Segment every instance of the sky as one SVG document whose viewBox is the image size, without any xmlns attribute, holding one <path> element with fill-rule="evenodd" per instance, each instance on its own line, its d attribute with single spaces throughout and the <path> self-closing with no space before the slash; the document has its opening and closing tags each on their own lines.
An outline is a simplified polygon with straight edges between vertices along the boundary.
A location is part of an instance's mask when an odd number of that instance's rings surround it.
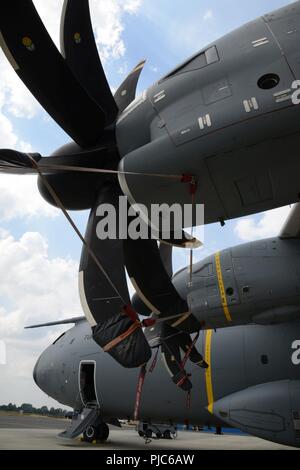
<svg viewBox="0 0 300 470">
<path fill-rule="evenodd" d="M 19 405 L 25 402 L 37 405 L 59 406 L 56 402 L 43 394 L 35 385 L 32 378 L 32 370 L 39 355 L 67 327 L 55 327 L 32 331 L 23 331 L 26 325 L 82 315 L 77 286 L 78 266 L 81 250 L 81 244 L 58 210 L 46 204 L 38 193 L 35 177 L 0 175 L 0 344 L 6 343 L 7 365 L 0 365 L 0 404 L 13 402 Z M 148 87 L 185 59 L 216 39 L 256 17 L 287 4 L 287 0 L 254 0 L 242 3 L 237 0 L 121 0 L 90 0 L 96 40 L 110 86 L 114 91 L 134 66 L 142 59 L 148 59 L 139 83 L 139 92 Z M 50 155 L 54 150 L 70 140 L 45 112 L 27 90 L 0 51 L 0 148 L 12 148 L 24 151 L 36 151 L 44 155 Z M 291 208 L 287 207 L 254 216 L 228 222 L 222 230 L 219 223 L 205 228 L 205 247 L 195 253 L 195 260 L 199 260 L 218 250 L 252 240 L 277 235 Z M 60 15 L 63 0 L 34 0 L 35 4 L 54 41 L 58 44 Z M 188 264 L 188 253 L 176 250 L 174 256 L 174 268 L 178 269 Z M 88 213 L 72 213 L 82 233 L 84 232 Z"/>
</svg>

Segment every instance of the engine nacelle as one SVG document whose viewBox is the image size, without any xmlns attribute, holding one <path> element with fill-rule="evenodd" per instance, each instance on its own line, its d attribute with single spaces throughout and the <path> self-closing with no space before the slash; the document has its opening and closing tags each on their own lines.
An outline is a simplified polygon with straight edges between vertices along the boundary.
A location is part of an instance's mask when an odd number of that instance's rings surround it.
<svg viewBox="0 0 300 470">
<path fill-rule="evenodd" d="M 216 402 L 213 407 L 213 414 L 224 421 L 231 426 L 236 427 L 247 433 L 263 439 L 286 445 L 293 445 L 298 447 L 300 443 L 300 381 L 294 380 L 267 383 L 252 387 L 230 395 Z"/>
<path fill-rule="evenodd" d="M 193 269 L 192 285 L 189 284 L 190 274 L 186 271 L 181 272 L 174 276 L 173 281 L 176 287 L 184 282 L 189 306 L 194 316 L 207 328 L 217 328 L 251 323 L 264 324 L 274 324 L 294 320 L 300 317 L 300 240 L 295 239 L 285 240 L 278 238 L 273 238 L 241 245 L 221 252 L 207 258 L 196 264 Z M 185 276 L 185 282 L 181 277 Z"/>
</svg>

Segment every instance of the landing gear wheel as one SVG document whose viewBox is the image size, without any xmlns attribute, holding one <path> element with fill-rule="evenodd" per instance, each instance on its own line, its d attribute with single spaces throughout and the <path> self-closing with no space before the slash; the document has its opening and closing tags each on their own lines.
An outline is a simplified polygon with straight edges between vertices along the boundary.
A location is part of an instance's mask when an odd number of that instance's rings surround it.
<svg viewBox="0 0 300 470">
<path fill-rule="evenodd" d="M 95 440 L 103 442 L 107 440 L 109 436 L 109 428 L 106 423 L 102 423 L 96 427 L 94 426 L 88 426 L 88 428 L 84 431 L 83 436 L 84 441 L 90 443 L 94 442 Z"/>
<path fill-rule="evenodd" d="M 109 436 L 109 428 L 107 424 L 105 423 L 101 423 L 97 428 L 97 440 L 103 442 L 107 440 Z"/>
<path fill-rule="evenodd" d="M 152 437 L 152 430 L 151 429 L 147 429 L 145 434 L 146 438 L 151 439 Z"/>
<path fill-rule="evenodd" d="M 93 426 L 88 426 L 88 427 L 83 433 L 83 438 L 85 442 L 91 443 L 97 439 L 97 428 Z"/>
<path fill-rule="evenodd" d="M 172 439 L 171 434 L 172 433 L 168 430 L 164 431 L 164 435 L 163 433 L 164 439 Z"/>
</svg>

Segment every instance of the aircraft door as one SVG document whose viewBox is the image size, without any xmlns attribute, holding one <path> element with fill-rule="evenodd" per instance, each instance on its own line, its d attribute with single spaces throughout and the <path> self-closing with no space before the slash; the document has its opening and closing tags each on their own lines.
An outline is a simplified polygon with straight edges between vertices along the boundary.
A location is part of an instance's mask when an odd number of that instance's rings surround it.
<svg viewBox="0 0 300 470">
<path fill-rule="evenodd" d="M 97 394 L 96 379 L 96 361 L 81 361 L 79 367 L 79 387 L 81 400 L 85 407 L 100 407 L 99 402 Z"/>
</svg>

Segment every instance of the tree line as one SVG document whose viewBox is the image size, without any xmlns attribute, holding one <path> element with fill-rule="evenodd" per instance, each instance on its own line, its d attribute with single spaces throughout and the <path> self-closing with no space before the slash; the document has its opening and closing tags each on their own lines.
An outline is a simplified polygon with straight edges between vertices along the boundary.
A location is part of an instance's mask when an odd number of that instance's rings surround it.
<svg viewBox="0 0 300 470">
<path fill-rule="evenodd" d="M 67 416 L 71 413 L 70 412 L 61 408 L 57 408 L 51 407 L 50 410 L 47 406 L 43 406 L 39 408 L 34 407 L 33 405 L 28 403 L 24 403 L 20 406 L 18 406 L 14 404 L 10 403 L 7 405 L 0 405 L 0 411 L 13 412 L 19 412 L 29 414 L 34 414 L 38 415 L 45 416 L 64 417 Z"/>
</svg>

